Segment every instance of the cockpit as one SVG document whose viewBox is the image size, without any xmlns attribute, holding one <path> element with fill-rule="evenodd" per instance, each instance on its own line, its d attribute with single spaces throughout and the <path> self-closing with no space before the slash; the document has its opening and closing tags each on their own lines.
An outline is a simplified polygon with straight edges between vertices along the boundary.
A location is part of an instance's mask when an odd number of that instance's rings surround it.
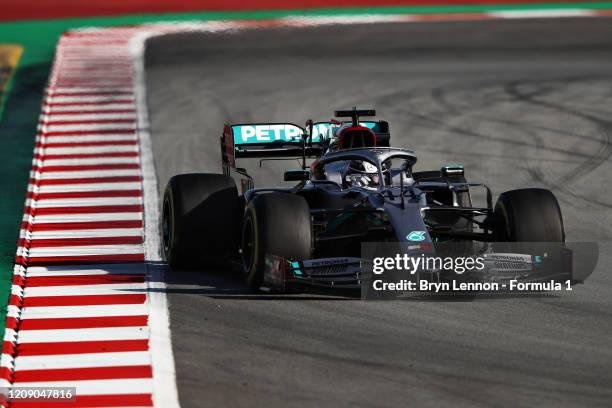
<svg viewBox="0 0 612 408">
<path fill-rule="evenodd" d="M 315 180 L 324 180 L 331 181 L 339 185 L 343 189 L 358 187 L 370 190 L 379 190 L 388 187 L 413 184 L 412 171 L 412 166 L 416 160 L 412 152 L 404 151 L 397 149 L 393 155 L 393 149 L 383 148 L 382 155 L 378 155 L 375 148 L 371 150 L 357 149 L 349 149 L 330 154 L 335 157 L 326 156 L 323 160 L 313 163 L 312 173 Z"/>
</svg>

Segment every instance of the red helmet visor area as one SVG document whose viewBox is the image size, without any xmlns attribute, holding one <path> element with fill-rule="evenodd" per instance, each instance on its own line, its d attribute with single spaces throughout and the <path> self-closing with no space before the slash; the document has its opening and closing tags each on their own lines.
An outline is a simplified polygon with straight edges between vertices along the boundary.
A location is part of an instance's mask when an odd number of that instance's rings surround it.
<svg viewBox="0 0 612 408">
<path fill-rule="evenodd" d="M 371 129 L 361 126 L 352 126 L 342 130 L 338 136 L 339 145 L 339 149 L 363 148 L 376 146 L 376 138 L 375 134 Z"/>
</svg>

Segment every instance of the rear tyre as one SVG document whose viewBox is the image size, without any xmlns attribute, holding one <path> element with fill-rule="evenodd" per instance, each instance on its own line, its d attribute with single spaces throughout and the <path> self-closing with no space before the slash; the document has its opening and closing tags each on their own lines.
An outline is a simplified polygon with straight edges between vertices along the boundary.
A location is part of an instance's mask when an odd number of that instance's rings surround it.
<svg viewBox="0 0 612 408">
<path fill-rule="evenodd" d="M 312 253 L 312 236 L 310 212 L 309 206 L 303 197 L 287 193 L 266 193 L 255 196 L 248 204 L 244 217 L 241 248 L 243 266 L 247 284 L 254 289 L 258 289 L 263 285 L 266 255 L 274 255 L 292 259 L 309 259 Z"/>
<path fill-rule="evenodd" d="M 194 267 L 221 264 L 236 255 L 242 211 L 237 189 L 232 178 L 224 175 L 214 174 L 196 174 L 175 175 L 169 182 L 165 190 L 162 208 L 162 242 L 165 258 L 172 268 Z"/>
<path fill-rule="evenodd" d="M 497 240 L 503 242 L 565 242 L 565 235 L 562 217 L 559 205 L 551 190 L 531 188 L 514 190 L 502 193 L 497 201 L 494 212 L 498 224 L 497 233 Z"/>
</svg>

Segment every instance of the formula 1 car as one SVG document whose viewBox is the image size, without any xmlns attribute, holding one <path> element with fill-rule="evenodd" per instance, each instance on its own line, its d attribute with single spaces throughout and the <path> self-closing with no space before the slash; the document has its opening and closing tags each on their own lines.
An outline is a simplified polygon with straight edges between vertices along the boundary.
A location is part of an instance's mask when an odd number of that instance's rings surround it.
<svg viewBox="0 0 612 408">
<path fill-rule="evenodd" d="M 184 174 L 175 176 L 168 182 L 163 201 L 162 243 L 165 256 L 171 268 L 217 264 L 238 260 L 249 285 L 254 288 L 271 288 L 281 291 L 291 286 L 304 284 L 339 287 L 359 287 L 361 242 L 393 242 L 408 243 L 419 249 L 432 251 L 433 244 L 444 242 L 564 242 L 565 234 L 560 208 L 552 192 L 533 188 L 503 192 L 493 206 L 492 191 L 483 184 L 466 181 L 463 165 L 447 165 L 432 171 L 412 171 L 418 157 L 411 150 L 389 147 L 390 135 L 388 122 L 360 119 L 375 116 L 375 110 L 359 110 L 335 111 L 335 119 L 325 122 L 308 121 L 305 127 L 287 123 L 245 124 L 226 125 L 221 139 L 222 174 Z M 301 168 L 284 172 L 284 181 L 297 182 L 293 187 L 255 188 L 254 181 L 246 169 L 235 164 L 241 158 L 301 159 Z M 487 206 L 472 206 L 471 190 L 483 188 Z"/>
</svg>

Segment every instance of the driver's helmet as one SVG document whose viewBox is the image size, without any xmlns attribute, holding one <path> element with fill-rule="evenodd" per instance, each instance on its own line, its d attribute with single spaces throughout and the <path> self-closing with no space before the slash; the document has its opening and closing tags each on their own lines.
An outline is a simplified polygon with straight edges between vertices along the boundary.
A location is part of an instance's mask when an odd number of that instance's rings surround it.
<svg viewBox="0 0 612 408">
<path fill-rule="evenodd" d="M 376 144 L 376 135 L 372 130 L 366 127 L 362 126 L 343 125 L 343 126 L 333 129 L 330 139 L 329 151 L 336 151 L 345 149 L 374 147 Z"/>
<path fill-rule="evenodd" d="M 357 160 L 353 160 L 348 165 L 345 177 L 345 182 L 348 187 L 355 186 L 371 189 L 376 189 L 380 184 L 380 176 L 376 166 L 366 161 Z"/>
</svg>

